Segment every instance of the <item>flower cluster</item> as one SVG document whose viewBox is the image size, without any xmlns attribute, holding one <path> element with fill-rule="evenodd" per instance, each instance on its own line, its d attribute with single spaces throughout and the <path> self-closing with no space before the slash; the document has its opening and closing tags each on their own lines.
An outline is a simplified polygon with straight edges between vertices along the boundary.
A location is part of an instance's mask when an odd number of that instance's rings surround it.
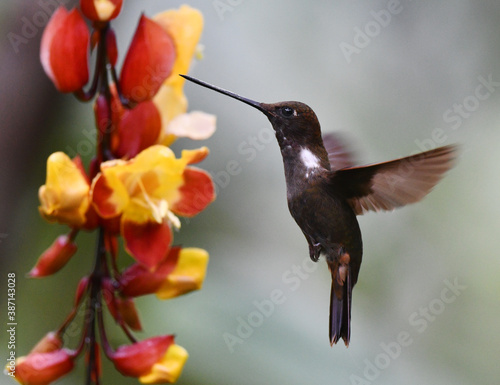
<svg viewBox="0 0 500 385">
<path fill-rule="evenodd" d="M 45 336 L 28 355 L 17 359 L 15 368 L 9 367 L 7 373 L 22 384 L 42 385 L 49 384 L 71 371 L 76 358 L 83 353 L 88 370 L 87 383 L 99 383 L 101 375 L 100 348 L 121 374 L 138 378 L 143 383 L 173 383 L 178 378 L 188 355 L 185 349 L 176 344 L 172 335 L 164 335 L 137 341 L 132 333 L 142 329 L 133 298 L 152 293 L 161 299 L 171 298 L 202 288 L 209 255 L 204 249 L 174 246 L 172 228 L 181 228 L 179 216 L 192 217 L 204 210 L 216 197 L 210 174 L 192 165 L 202 162 L 210 151 L 205 147 L 183 151 L 178 158 L 168 146 L 178 137 L 206 139 L 215 131 L 215 117 L 198 111 L 187 113 L 187 101 L 183 91 L 184 79 L 177 74 L 187 72 L 196 50 L 203 26 L 203 18 L 199 11 L 187 6 L 164 12 L 152 18 L 141 16 L 119 74 L 115 70 L 118 54 L 115 34 L 110 21 L 117 17 L 123 5 L 123 0 L 80 0 L 80 8 L 69 11 L 62 6 L 54 12 L 42 36 L 40 58 L 45 72 L 60 92 L 72 93 L 82 101 L 94 100 L 97 143 L 96 153 L 87 170 L 78 156 L 72 160 L 61 151 L 48 157 L 46 183 L 39 188 L 40 213 L 46 220 L 69 226 L 68 233 L 59 236 L 39 258 L 28 276 L 35 278 L 48 276 L 60 270 L 77 251 L 77 235 L 82 230 L 97 232 L 97 244 L 93 270 L 78 283 L 73 308 L 62 325 Z M 114 320 L 122 329 L 131 343 L 116 347 L 110 345 L 107 336 L 102 308 L 106 306 Z M 80 344 L 72 349 L 62 344 L 65 331 L 83 306 L 85 310 Z M 119 237 L 134 263 L 124 269 L 118 268 Z M 89 61 L 96 62 L 90 82 Z"/>
</svg>

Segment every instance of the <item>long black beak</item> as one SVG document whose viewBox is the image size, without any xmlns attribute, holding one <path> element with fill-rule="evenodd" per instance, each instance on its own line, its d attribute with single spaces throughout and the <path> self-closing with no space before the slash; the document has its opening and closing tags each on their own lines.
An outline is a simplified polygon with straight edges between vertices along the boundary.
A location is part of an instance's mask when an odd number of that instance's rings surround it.
<svg viewBox="0 0 500 385">
<path fill-rule="evenodd" d="M 231 97 L 249 105 L 259 110 L 265 114 L 269 116 L 269 112 L 265 109 L 263 107 L 261 103 L 252 100 L 241 96 L 236 94 L 232 92 L 221 88 L 207 83 L 195 78 L 185 75 L 180 74 L 178 75 L 192 82 L 215 91 Z"/>
</svg>

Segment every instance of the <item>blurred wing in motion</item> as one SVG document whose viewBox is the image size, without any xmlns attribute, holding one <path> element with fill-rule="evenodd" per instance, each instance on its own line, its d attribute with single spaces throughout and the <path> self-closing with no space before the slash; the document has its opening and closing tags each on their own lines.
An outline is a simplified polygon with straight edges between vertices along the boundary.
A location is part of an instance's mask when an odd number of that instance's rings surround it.
<svg viewBox="0 0 500 385">
<path fill-rule="evenodd" d="M 332 171 L 355 166 L 355 157 L 348 140 L 345 135 L 342 135 L 337 132 L 333 133 L 328 133 L 323 136 L 323 143 L 326 150 L 328 154 L 328 157 Z"/>
<path fill-rule="evenodd" d="M 445 146 L 415 155 L 387 162 L 359 167 L 350 167 L 335 171 L 329 181 L 331 189 L 345 197 L 358 216 L 368 211 L 391 210 L 420 200 L 429 193 L 432 189 L 452 166 L 457 155 L 457 146 Z"/>
</svg>

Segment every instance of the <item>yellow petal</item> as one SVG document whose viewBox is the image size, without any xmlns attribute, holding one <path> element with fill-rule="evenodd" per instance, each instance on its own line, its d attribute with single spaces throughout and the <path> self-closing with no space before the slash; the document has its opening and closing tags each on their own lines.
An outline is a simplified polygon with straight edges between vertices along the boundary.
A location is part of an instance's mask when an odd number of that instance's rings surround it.
<svg viewBox="0 0 500 385">
<path fill-rule="evenodd" d="M 209 150 L 207 147 L 203 146 L 198 149 L 188 150 L 182 150 L 181 157 L 182 160 L 186 162 L 186 164 L 189 164 L 198 163 L 205 159 L 208 154 L 209 154 Z"/>
<path fill-rule="evenodd" d="M 182 372 L 184 365 L 188 358 L 188 352 L 181 346 L 173 344 L 168 349 L 161 361 L 153 365 L 150 372 L 138 378 L 142 384 L 150 384 L 173 383 L 177 381 Z"/>
<path fill-rule="evenodd" d="M 184 183 L 183 176 L 188 160 L 183 158 L 177 159 L 170 148 L 159 145 L 148 147 L 134 158 L 128 161 L 112 161 L 104 163 L 101 168 L 103 175 L 106 179 L 106 183 L 113 192 L 109 197 L 109 204 L 116 208 L 116 212 L 123 214 L 122 220 L 131 221 L 137 223 L 144 223 L 150 221 L 161 223 L 166 218 L 177 227 L 181 225 L 179 221 L 170 211 L 170 206 L 180 199 L 180 189 Z"/>
<path fill-rule="evenodd" d="M 170 204 L 178 200 L 180 195 L 179 190 L 183 183 L 183 173 L 187 163 L 181 159 L 176 159 L 173 152 L 170 148 L 163 146 L 157 145 L 148 148 L 138 155 L 135 166 L 137 170 L 143 172 L 143 181 L 147 190 L 153 198 L 166 200 Z"/>
<path fill-rule="evenodd" d="M 162 130 L 161 130 L 158 142 L 164 145 L 170 145 L 175 140 L 175 136 L 166 132 L 165 131 L 172 119 L 179 115 L 184 114 L 187 110 L 187 99 L 185 96 L 181 85 L 175 87 L 171 85 L 167 85 L 163 84 L 153 99 L 153 101 L 160 113 Z"/>
<path fill-rule="evenodd" d="M 157 15 L 152 19 L 159 24 L 163 29 L 167 31 L 174 41 L 177 56 L 172 71 L 172 75 L 166 80 L 166 84 L 182 89 L 185 79 L 177 75 L 187 73 L 191 62 L 196 50 L 199 39 L 203 29 L 203 17 L 200 11 L 183 4 L 178 10 L 168 10 Z"/>
<path fill-rule="evenodd" d="M 178 10 L 170 10 L 156 15 L 153 19 L 173 38 L 176 49 L 176 58 L 171 74 L 160 88 L 153 100 L 160 113 L 162 121 L 162 128 L 165 129 L 173 118 L 187 111 L 187 100 L 183 91 L 183 87 L 185 80 L 178 74 L 184 74 L 188 72 L 190 64 L 195 53 L 197 46 L 203 27 L 203 16 L 199 11 L 186 5 L 182 5 Z M 159 142 L 168 146 L 176 138 L 171 134 L 163 133 Z"/>
<path fill-rule="evenodd" d="M 47 163 L 47 173 L 46 184 L 40 187 L 39 192 L 39 197 L 41 204 L 39 208 L 40 213 L 49 221 L 55 221 L 72 226 L 80 226 L 84 224 L 86 219 L 85 215 L 89 205 L 89 185 L 81 171 L 67 155 L 61 152 L 56 152 L 49 156 Z"/>
<path fill-rule="evenodd" d="M 130 204 L 130 198 L 121 175 L 129 162 L 122 160 L 111 160 L 101 164 L 101 172 L 107 186 L 112 190 L 112 194 L 108 198 L 109 204 L 113 206 L 115 215 L 122 212 L 125 207 Z M 92 185 L 92 195 L 95 196 L 94 191 L 99 178 L 95 178 Z M 100 212 L 98 207 L 96 207 L 97 211 Z M 104 215 L 101 212 L 100 215 Z"/>
<path fill-rule="evenodd" d="M 161 299 L 166 299 L 175 297 L 191 291 L 201 289 L 205 277 L 209 256 L 207 251 L 199 248 L 183 248 L 180 253 L 176 267 L 167 277 L 156 293 L 157 297 Z"/>
</svg>

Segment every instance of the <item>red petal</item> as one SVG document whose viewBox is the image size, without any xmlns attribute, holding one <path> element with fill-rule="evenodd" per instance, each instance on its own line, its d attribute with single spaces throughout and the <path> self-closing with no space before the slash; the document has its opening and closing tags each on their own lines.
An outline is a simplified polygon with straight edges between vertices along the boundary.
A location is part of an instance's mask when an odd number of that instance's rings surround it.
<svg viewBox="0 0 500 385">
<path fill-rule="evenodd" d="M 106 249 L 115 260 L 116 260 L 118 253 L 118 240 L 116 236 L 110 233 L 106 232 L 104 240 Z"/>
<path fill-rule="evenodd" d="M 101 161 L 96 157 L 95 157 L 91 159 L 89 166 L 89 179 L 92 180 L 100 171 L 100 165 Z"/>
<path fill-rule="evenodd" d="M 107 133 L 111 131 L 112 118 L 110 114 L 111 109 L 107 99 L 106 95 L 100 93 L 96 99 L 94 105 L 94 112 L 95 120 L 98 130 L 99 136 L 101 137 Z"/>
<path fill-rule="evenodd" d="M 115 289 L 111 280 L 109 279 L 104 279 L 102 283 L 102 293 L 104 301 L 105 302 L 108 309 L 115 320 L 118 320 L 118 315 L 116 298 L 114 294 Z"/>
<path fill-rule="evenodd" d="M 136 102 L 141 102 L 150 99 L 154 96 L 165 79 L 170 75 L 173 65 L 175 57 L 175 49 L 174 44 L 170 36 L 155 22 L 147 18 L 143 15 L 140 20 L 138 26 L 124 62 L 121 74 L 120 82 L 122 94 L 129 99 Z"/>
<path fill-rule="evenodd" d="M 138 331 L 142 330 L 142 328 L 137 310 L 135 306 L 134 302 L 132 298 L 123 298 L 117 297 L 117 303 L 119 311 L 123 319 L 128 326 L 134 330 Z"/>
<path fill-rule="evenodd" d="M 69 260 L 73 256 L 77 249 L 77 245 L 72 241 L 68 235 L 60 235 L 54 242 L 39 258 L 34 268 L 28 273 L 29 277 L 38 278 L 53 274 L 60 270 Z"/>
<path fill-rule="evenodd" d="M 61 338 L 57 333 L 53 332 L 49 332 L 34 346 L 30 353 L 46 353 L 54 351 L 61 349 L 63 342 Z"/>
<path fill-rule="evenodd" d="M 58 90 L 62 92 L 73 92 L 79 90 L 87 83 L 89 78 L 88 61 L 88 54 L 90 34 L 83 19 L 76 9 L 69 12 L 61 6 L 54 13 L 44 31 L 41 41 L 40 58 L 43 68 Z"/>
<path fill-rule="evenodd" d="M 135 297 L 155 293 L 163 281 L 163 277 L 156 274 L 143 266 L 143 265 L 136 263 L 127 268 L 123 273 L 120 279 L 120 283 L 122 284 L 121 291 L 122 294 L 130 297 Z"/>
<path fill-rule="evenodd" d="M 94 182 L 92 188 L 92 200 L 97 209 L 98 212 L 101 217 L 108 218 L 114 217 L 119 214 L 115 205 L 112 204 L 111 196 L 113 195 L 114 191 L 112 188 L 110 188 L 106 182 L 106 178 L 104 178 L 101 173 Z"/>
<path fill-rule="evenodd" d="M 87 290 L 89 281 L 89 277 L 88 276 L 84 276 L 80 281 L 77 287 L 74 305 L 77 306 L 79 305 L 83 296 Z"/>
<path fill-rule="evenodd" d="M 120 278 L 121 289 L 121 293 L 126 296 L 133 297 L 155 293 L 168 275 L 173 271 L 176 266 L 181 248 L 179 247 L 172 247 L 169 251 L 168 256 L 161 261 L 153 272 L 140 264 L 134 264 L 124 270 Z"/>
<path fill-rule="evenodd" d="M 118 216 L 110 218 L 101 218 L 100 224 L 105 228 L 106 232 L 107 233 L 112 236 L 118 236 L 120 235 L 121 227 L 121 215 L 118 215 Z"/>
<path fill-rule="evenodd" d="M 100 94 L 96 100 L 94 107 L 95 114 L 95 118 L 100 135 L 104 136 L 111 133 L 111 148 L 116 148 L 118 143 L 118 139 L 117 129 L 123 116 L 127 111 L 123 106 L 118 95 L 115 84 L 110 84 L 111 97 L 111 101 L 108 101 L 108 97 L 102 94 Z M 98 145 L 102 146 L 102 140 Z"/>
<path fill-rule="evenodd" d="M 86 219 L 84 224 L 81 228 L 88 230 L 92 230 L 96 228 L 98 226 L 99 222 L 99 218 L 93 206 L 89 206 L 89 207 L 86 213 Z"/>
<path fill-rule="evenodd" d="M 90 206 L 85 214 L 86 218 L 85 222 L 82 226 L 83 229 L 89 230 L 93 230 L 98 226 L 99 222 L 99 218 L 93 206 Z M 78 154 L 76 157 L 72 159 L 73 163 L 75 164 L 89 184 L 91 183 L 91 180 L 86 172 L 80 157 Z M 92 164 L 91 166 L 90 168 L 92 168 Z"/>
<path fill-rule="evenodd" d="M 117 348 L 112 357 L 112 360 L 117 370 L 121 372 L 124 375 L 134 377 L 139 377 L 149 372 L 152 366 L 161 360 L 167 350 L 174 342 L 174 338 L 171 334 L 167 336 L 160 336 L 147 339 L 131 345 L 123 345 Z"/>
<path fill-rule="evenodd" d="M 72 161 L 80 171 L 82 175 L 89 184 L 90 184 L 90 181 L 88 176 L 86 172 L 79 154 L 72 159 Z"/>
<path fill-rule="evenodd" d="M 207 172 L 191 167 L 187 167 L 184 172 L 183 176 L 184 180 L 184 184 L 180 189 L 181 199 L 173 205 L 172 210 L 175 213 L 182 216 L 191 217 L 199 213 L 215 199 L 215 192 L 213 183 L 211 177 Z"/>
<path fill-rule="evenodd" d="M 151 269 L 155 268 L 160 262 L 166 256 L 172 241 L 172 233 L 170 227 L 166 221 L 160 223 L 154 222 L 136 223 L 122 219 L 122 234 L 126 244 L 126 250 L 140 263 Z"/>
<path fill-rule="evenodd" d="M 22 362 L 17 364 L 15 374 L 16 380 L 23 384 L 30 384 L 37 385 L 48 384 L 56 380 L 71 371 L 74 365 L 71 357 L 65 349 L 44 353 L 30 353 Z"/>
<path fill-rule="evenodd" d="M 129 159 L 134 157 L 140 152 L 156 143 L 161 129 L 161 117 L 155 105 L 152 101 L 147 101 L 138 104 L 134 109 L 126 110 L 123 115 L 116 132 L 116 137 L 113 138 L 113 145 L 117 147 L 113 151 L 114 155 L 119 158 L 125 158 Z"/>
<path fill-rule="evenodd" d="M 94 365 L 91 369 L 91 379 L 93 383 L 96 383 L 99 378 L 101 377 L 102 373 L 102 364 L 99 343 L 95 342 L 93 346 L 94 352 Z M 90 358 L 90 351 L 86 349 L 85 354 L 85 364 L 87 368 L 89 366 Z"/>
</svg>

